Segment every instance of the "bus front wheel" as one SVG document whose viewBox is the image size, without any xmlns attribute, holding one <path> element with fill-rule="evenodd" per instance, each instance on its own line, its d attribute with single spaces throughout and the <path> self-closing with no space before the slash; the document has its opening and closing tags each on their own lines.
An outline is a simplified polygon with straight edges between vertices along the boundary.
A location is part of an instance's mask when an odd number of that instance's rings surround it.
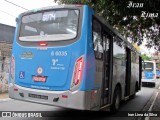
<svg viewBox="0 0 160 120">
<path fill-rule="evenodd" d="M 120 106 L 121 96 L 121 92 L 119 87 L 116 87 L 115 92 L 114 90 L 113 102 L 111 106 L 111 112 L 113 113 L 117 112 Z"/>
</svg>

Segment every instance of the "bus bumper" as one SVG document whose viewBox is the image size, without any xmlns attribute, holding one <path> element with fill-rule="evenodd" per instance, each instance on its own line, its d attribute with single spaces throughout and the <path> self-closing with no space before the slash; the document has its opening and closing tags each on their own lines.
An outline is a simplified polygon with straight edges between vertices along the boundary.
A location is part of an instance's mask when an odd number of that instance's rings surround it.
<svg viewBox="0 0 160 120">
<path fill-rule="evenodd" d="M 89 101 L 91 92 L 87 91 L 76 91 L 72 92 L 68 90 L 66 91 L 53 91 L 41 90 L 28 88 L 22 87 L 18 85 L 12 84 L 13 83 L 9 84 L 9 97 L 15 99 L 24 101 L 28 101 L 38 103 L 49 105 L 57 106 L 67 108 L 83 110 L 88 110 L 90 109 L 90 105 L 88 101 Z"/>
<path fill-rule="evenodd" d="M 156 80 L 154 79 L 142 79 L 142 84 L 143 82 L 146 83 L 156 83 Z"/>
<path fill-rule="evenodd" d="M 142 79 L 142 83 L 143 87 L 145 85 L 150 85 L 151 84 L 155 86 L 156 84 L 156 80 L 154 79 Z"/>
</svg>

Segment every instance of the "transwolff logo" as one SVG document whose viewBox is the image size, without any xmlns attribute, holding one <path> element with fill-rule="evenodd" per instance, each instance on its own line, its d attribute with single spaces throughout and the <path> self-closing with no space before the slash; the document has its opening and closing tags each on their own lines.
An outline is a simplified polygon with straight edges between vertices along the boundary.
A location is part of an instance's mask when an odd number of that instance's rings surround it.
<svg viewBox="0 0 160 120">
<path fill-rule="evenodd" d="M 20 54 L 20 58 L 23 59 L 32 59 L 34 55 L 33 55 L 32 51 L 24 51 Z"/>
</svg>

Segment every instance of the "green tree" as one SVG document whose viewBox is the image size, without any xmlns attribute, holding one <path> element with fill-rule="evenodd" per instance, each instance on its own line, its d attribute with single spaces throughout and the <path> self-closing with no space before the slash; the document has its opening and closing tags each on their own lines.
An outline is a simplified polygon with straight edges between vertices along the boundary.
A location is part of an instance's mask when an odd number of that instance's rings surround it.
<svg viewBox="0 0 160 120">
<path fill-rule="evenodd" d="M 146 38 L 147 42 L 146 47 L 151 47 L 155 46 L 156 49 L 160 51 L 160 33 L 159 35 L 160 29 L 160 18 L 159 20 L 160 14 L 160 0 L 133 0 L 84 0 L 53 0 L 59 4 L 86 4 L 90 6 L 101 16 L 102 16 L 115 28 L 125 37 L 129 37 L 134 43 L 138 43 L 138 45 L 142 44 L 144 36 Z"/>
<path fill-rule="evenodd" d="M 151 60 L 151 57 L 147 56 L 146 54 L 142 54 L 142 58 L 143 60 L 147 60 L 147 61 Z"/>
<path fill-rule="evenodd" d="M 156 67 L 160 69 L 160 63 L 159 63 L 155 66 L 158 66 Z"/>
</svg>

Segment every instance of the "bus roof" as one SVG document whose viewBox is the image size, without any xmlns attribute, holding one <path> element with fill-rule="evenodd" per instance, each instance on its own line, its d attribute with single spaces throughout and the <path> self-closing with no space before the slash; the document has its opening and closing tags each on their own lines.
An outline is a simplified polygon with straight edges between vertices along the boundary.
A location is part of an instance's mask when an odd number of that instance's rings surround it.
<svg viewBox="0 0 160 120">
<path fill-rule="evenodd" d="M 143 61 L 146 62 L 151 63 L 155 63 L 155 61 Z"/>
<path fill-rule="evenodd" d="M 80 5 L 76 4 L 78 5 L 58 5 L 45 7 L 33 9 L 22 13 L 19 15 L 28 14 L 26 13 L 31 13 L 34 12 L 32 13 L 45 10 L 57 9 L 64 8 L 80 8 L 84 6 L 85 5 Z"/>
</svg>

